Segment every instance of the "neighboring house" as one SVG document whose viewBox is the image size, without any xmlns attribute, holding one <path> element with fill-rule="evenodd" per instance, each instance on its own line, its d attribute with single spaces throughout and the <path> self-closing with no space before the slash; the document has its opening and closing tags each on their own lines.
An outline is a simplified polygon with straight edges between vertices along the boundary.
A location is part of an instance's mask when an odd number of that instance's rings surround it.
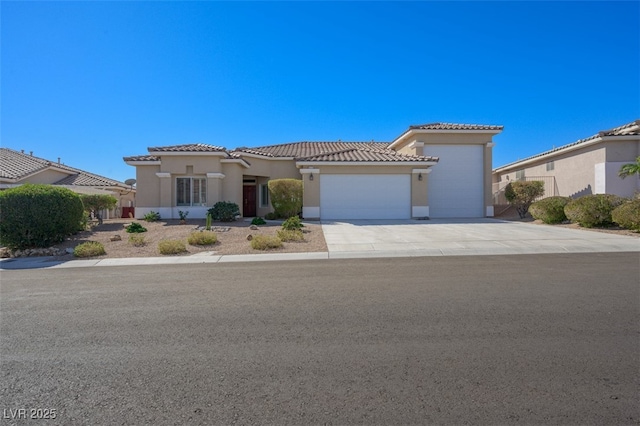
<svg viewBox="0 0 640 426">
<path fill-rule="evenodd" d="M 219 146 L 192 144 L 148 148 L 149 155 L 125 157 L 124 162 L 136 167 L 137 189 L 136 218 L 152 211 L 159 212 L 163 218 L 177 218 L 179 210 L 190 211 L 189 218 L 204 218 L 209 207 L 220 201 L 237 202 L 244 217 L 263 216 L 272 210 L 267 185 L 270 179 L 289 178 L 303 179 L 304 188 L 303 217 L 307 219 L 400 219 L 434 217 L 476 217 L 493 216 L 491 184 L 492 137 L 502 131 L 502 126 L 434 123 L 411 127 L 391 142 L 302 142 L 229 150 Z"/>
<path fill-rule="evenodd" d="M 622 180 L 618 175 L 621 165 L 635 162 L 640 153 L 640 119 L 632 122 L 548 151 L 496 168 L 493 173 L 494 204 L 506 204 L 504 197 L 504 187 L 510 182 L 516 180 L 540 180 L 545 182 L 545 196 L 557 195 L 575 197 L 591 194 L 613 194 L 625 197 L 632 197 L 640 188 L 640 178 L 634 175 Z"/>
<path fill-rule="evenodd" d="M 125 216 L 130 208 L 132 211 L 135 201 L 135 194 L 136 190 L 129 185 L 101 176 L 61 164 L 59 159 L 54 162 L 34 156 L 33 153 L 27 154 L 7 148 L 0 148 L 0 191 L 27 183 L 40 184 L 49 184 L 64 187 L 81 194 L 104 194 L 113 195 L 118 201 L 118 206 L 110 212 L 104 212 L 103 216 Z"/>
</svg>

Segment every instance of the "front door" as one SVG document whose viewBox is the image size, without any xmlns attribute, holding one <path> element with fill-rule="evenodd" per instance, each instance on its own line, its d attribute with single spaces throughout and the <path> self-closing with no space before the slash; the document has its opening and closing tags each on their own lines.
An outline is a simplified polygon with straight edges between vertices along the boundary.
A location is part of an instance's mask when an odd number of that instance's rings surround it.
<svg viewBox="0 0 640 426">
<path fill-rule="evenodd" d="M 256 186 L 254 185 L 250 186 L 246 184 L 243 188 L 243 217 L 256 217 Z"/>
</svg>

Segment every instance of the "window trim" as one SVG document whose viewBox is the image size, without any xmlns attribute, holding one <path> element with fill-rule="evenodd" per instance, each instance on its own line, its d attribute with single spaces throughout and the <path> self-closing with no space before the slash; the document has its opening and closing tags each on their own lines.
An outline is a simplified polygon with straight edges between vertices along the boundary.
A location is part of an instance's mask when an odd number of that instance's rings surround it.
<svg viewBox="0 0 640 426">
<path fill-rule="evenodd" d="M 259 190 L 260 203 L 260 207 L 269 207 L 269 199 L 268 184 L 264 183 L 266 184 L 260 184 L 259 186 L 260 192 Z"/>
<path fill-rule="evenodd" d="M 176 178 L 176 182 L 175 205 L 178 207 L 199 207 L 207 205 L 207 178 L 198 176 L 180 176 Z M 179 179 L 188 180 L 189 184 L 189 203 L 179 203 Z M 199 192 L 199 196 L 200 202 L 194 203 L 195 188 L 194 181 L 200 181 Z"/>
<path fill-rule="evenodd" d="M 551 171 L 555 170 L 555 164 L 553 160 L 552 160 L 546 163 L 546 171 Z"/>
</svg>

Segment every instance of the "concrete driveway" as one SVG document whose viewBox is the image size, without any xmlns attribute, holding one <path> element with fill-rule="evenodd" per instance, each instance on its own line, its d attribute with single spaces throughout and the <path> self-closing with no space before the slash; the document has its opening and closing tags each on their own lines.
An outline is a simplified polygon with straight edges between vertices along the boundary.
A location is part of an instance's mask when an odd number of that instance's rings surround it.
<svg viewBox="0 0 640 426">
<path fill-rule="evenodd" d="M 330 258 L 387 257 L 467 255 L 491 255 L 545 253 L 618 252 L 640 251 L 640 238 L 617 235 L 586 230 L 567 229 L 562 227 L 481 218 L 475 219 L 388 220 L 356 220 L 333 222 L 323 222 L 322 226 Z"/>
</svg>

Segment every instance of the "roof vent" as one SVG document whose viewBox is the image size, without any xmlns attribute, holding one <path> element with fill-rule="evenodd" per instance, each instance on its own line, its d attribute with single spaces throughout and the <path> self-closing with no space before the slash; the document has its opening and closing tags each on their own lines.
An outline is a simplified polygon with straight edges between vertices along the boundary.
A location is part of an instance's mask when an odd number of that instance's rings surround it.
<svg viewBox="0 0 640 426">
<path fill-rule="evenodd" d="M 30 156 L 33 156 L 33 151 L 30 151 Z"/>
</svg>

